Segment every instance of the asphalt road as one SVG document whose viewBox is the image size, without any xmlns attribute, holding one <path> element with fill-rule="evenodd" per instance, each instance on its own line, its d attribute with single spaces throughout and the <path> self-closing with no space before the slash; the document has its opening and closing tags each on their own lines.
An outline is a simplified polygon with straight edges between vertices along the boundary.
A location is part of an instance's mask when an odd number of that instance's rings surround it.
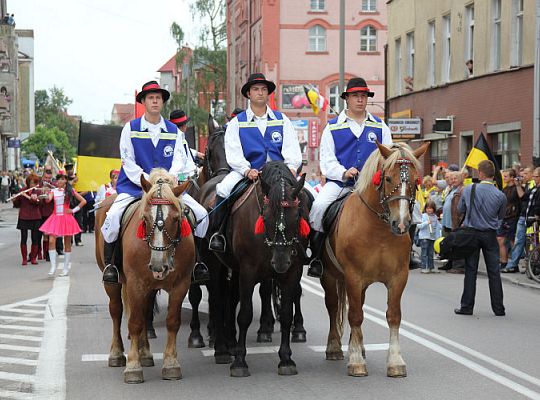
<svg viewBox="0 0 540 400">
<path fill-rule="evenodd" d="M 256 306 L 254 320 L 248 336 L 248 362 L 251 374 L 249 378 L 230 378 L 228 365 L 216 365 L 208 349 L 187 349 L 187 340 L 191 313 L 186 299 L 182 317 L 183 323 L 178 341 L 178 353 L 184 379 L 178 381 L 161 381 L 161 360 L 166 332 L 164 311 L 156 317 L 157 338 L 150 342 L 157 366 L 144 369 L 145 382 L 138 385 L 123 384 L 122 368 L 108 368 L 106 360 L 110 344 L 111 328 L 106 295 L 100 283 L 100 274 L 93 260 L 93 236 L 83 235 L 84 247 L 74 248 L 71 276 L 47 278 L 48 263 L 40 262 L 39 266 L 20 267 L 18 237 L 11 216 L 4 213 L 0 227 L 0 399 L 131 399 L 168 398 L 273 399 L 277 398 L 318 399 L 352 398 L 371 399 L 469 399 L 540 399 L 540 352 L 537 347 L 540 328 L 540 291 L 504 282 L 506 317 L 495 317 L 491 311 L 486 277 L 479 275 L 475 316 L 456 316 L 453 312 L 461 294 L 462 276 L 443 273 L 424 275 L 412 270 L 402 301 L 403 319 L 401 333 L 402 353 L 408 367 L 408 378 L 386 378 L 386 351 L 389 334 L 385 319 L 386 291 L 382 285 L 374 285 L 368 290 L 365 309 L 364 336 L 367 349 L 369 377 L 355 378 L 347 376 L 346 361 L 326 361 L 324 355 L 328 322 L 321 286 L 315 279 L 303 278 L 303 308 L 308 339 L 306 344 L 292 344 L 293 358 L 297 364 L 299 375 L 285 377 L 277 375 L 279 337 L 277 324 L 272 344 L 256 344 L 258 300 L 254 299 Z M 202 324 L 206 326 L 208 306 L 203 302 Z M 159 303 L 165 308 L 167 295 L 159 296 Z M 348 340 L 348 330 L 343 337 L 344 345 Z"/>
</svg>

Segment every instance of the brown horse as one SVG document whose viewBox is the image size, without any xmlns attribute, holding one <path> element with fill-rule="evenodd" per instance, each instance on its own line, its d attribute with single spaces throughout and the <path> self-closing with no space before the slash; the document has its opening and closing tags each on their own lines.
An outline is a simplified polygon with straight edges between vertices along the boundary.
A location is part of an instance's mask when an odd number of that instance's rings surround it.
<svg viewBox="0 0 540 400">
<path fill-rule="evenodd" d="M 345 201 L 341 214 L 330 233 L 325 245 L 323 256 L 324 272 L 321 282 L 325 292 L 325 301 L 330 320 L 330 328 L 325 356 L 329 360 L 342 360 L 341 339 L 348 298 L 348 318 L 351 329 L 349 349 L 348 374 L 352 376 L 367 376 L 367 371 L 361 326 L 364 318 L 363 309 L 366 289 L 374 282 L 381 282 L 387 287 L 388 295 L 387 321 L 390 329 L 390 343 L 387 361 L 387 375 L 391 377 L 406 377 L 406 365 L 401 355 L 399 340 L 399 328 L 401 320 L 401 297 L 407 281 L 411 242 L 408 234 L 414 202 L 419 165 L 418 159 L 428 148 L 429 142 L 414 151 L 406 144 L 396 143 L 389 148 L 377 143 L 378 151 L 374 151 L 364 165 L 354 191 Z"/>
<path fill-rule="evenodd" d="M 129 221 L 121 238 L 123 266 L 120 285 L 104 285 L 110 300 L 109 305 L 110 314 L 113 321 L 113 336 L 109 358 L 109 366 L 125 366 L 126 362 L 120 328 L 123 310 L 122 293 L 122 285 L 127 296 L 126 308 L 130 311 L 128 326 L 131 344 L 124 376 L 125 383 L 139 383 L 144 381 L 142 366 L 154 366 L 146 333 L 146 315 L 151 303 L 150 298 L 156 289 L 165 289 L 169 294 L 167 325 L 168 335 L 163 360 L 162 379 L 181 379 L 181 370 L 177 359 L 176 338 L 180 325 L 181 306 L 190 284 L 192 270 L 194 263 L 194 241 L 184 217 L 183 205 L 178 198 L 185 190 L 189 183 L 173 187 L 173 179 L 165 170 L 157 169 L 152 171 L 149 182 L 141 175 L 141 183 L 145 193 L 138 208 L 138 212 Z M 96 259 L 100 270 L 104 269 L 103 242 L 100 229 L 105 218 L 105 214 L 114 198 L 109 198 L 96 213 Z"/>
</svg>

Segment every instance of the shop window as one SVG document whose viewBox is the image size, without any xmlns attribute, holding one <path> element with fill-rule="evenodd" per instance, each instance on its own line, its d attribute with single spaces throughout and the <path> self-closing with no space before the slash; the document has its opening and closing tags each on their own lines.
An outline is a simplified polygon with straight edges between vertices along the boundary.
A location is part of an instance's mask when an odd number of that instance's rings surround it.
<svg viewBox="0 0 540 400">
<path fill-rule="evenodd" d="M 437 165 L 440 161 L 447 163 L 448 161 L 448 140 L 435 140 L 431 142 L 430 151 L 431 165 Z"/>
<path fill-rule="evenodd" d="M 492 139 L 494 155 L 501 169 L 511 168 L 514 163 L 519 162 L 520 144 L 520 131 L 512 131 L 508 132 L 504 132 L 493 134 Z"/>
</svg>

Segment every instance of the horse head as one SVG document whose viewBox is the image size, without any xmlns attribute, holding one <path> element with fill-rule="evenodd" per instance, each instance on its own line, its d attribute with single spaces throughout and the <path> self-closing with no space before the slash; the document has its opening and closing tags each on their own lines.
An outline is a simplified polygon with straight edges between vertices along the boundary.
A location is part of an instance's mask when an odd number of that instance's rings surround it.
<svg viewBox="0 0 540 400">
<path fill-rule="evenodd" d="M 151 251 L 150 261 L 148 266 L 156 280 L 164 280 L 170 272 L 174 271 L 174 258 L 176 249 L 182 237 L 182 226 L 188 222 L 184 219 L 183 206 L 179 199 L 180 195 L 188 188 L 189 181 L 177 186 L 173 177 L 163 169 L 153 169 L 148 180 L 141 176 L 141 185 L 144 191 L 140 215 L 142 219 L 137 232 L 137 236 L 145 240 Z"/>
<path fill-rule="evenodd" d="M 283 161 L 278 162 L 270 162 L 263 168 L 261 176 L 261 184 L 264 197 L 259 221 L 262 222 L 265 236 L 264 241 L 270 248 L 272 253 L 271 264 L 276 273 L 285 273 L 291 265 L 291 258 L 297 254 L 296 246 L 299 240 L 299 236 L 307 236 L 310 228 L 302 215 L 301 201 L 305 201 L 302 191 L 305 179 L 305 173 L 298 182 Z M 256 233 L 262 233 L 260 229 L 256 229 Z"/>
<path fill-rule="evenodd" d="M 414 151 L 405 143 L 394 143 L 390 147 L 377 143 L 378 151 L 373 152 L 365 164 L 355 189 L 360 195 L 369 188 L 374 188 L 378 195 L 379 204 L 375 207 L 371 206 L 364 200 L 368 207 L 382 219 L 389 224 L 393 233 L 397 235 L 403 235 L 407 233 L 411 224 L 413 207 L 415 202 L 416 189 L 420 164 L 418 160 L 427 150 L 431 143 L 427 142 Z M 382 207 L 382 212 L 378 211 Z"/>
<path fill-rule="evenodd" d="M 230 170 L 226 158 L 224 141 L 225 133 L 225 129 L 219 126 L 217 122 L 209 115 L 208 127 L 209 131 L 208 141 L 205 154 L 205 161 L 204 168 L 208 175 L 208 180 L 220 174 L 229 172 Z"/>
</svg>

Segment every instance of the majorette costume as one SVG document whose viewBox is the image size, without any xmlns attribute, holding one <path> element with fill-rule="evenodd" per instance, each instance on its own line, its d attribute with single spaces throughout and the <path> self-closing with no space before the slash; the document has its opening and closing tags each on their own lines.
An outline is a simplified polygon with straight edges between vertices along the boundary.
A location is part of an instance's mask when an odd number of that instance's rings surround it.
<svg viewBox="0 0 540 400">
<path fill-rule="evenodd" d="M 31 243 L 30 260 L 33 265 L 37 264 L 36 258 L 38 254 L 39 230 L 41 223 L 40 200 L 35 197 L 39 194 L 39 189 L 35 188 L 13 199 L 13 204 L 15 208 L 19 208 L 19 213 L 17 227 L 21 232 L 21 237 L 20 248 L 22 259 L 22 265 L 27 265 L 28 254 L 27 247 L 27 242 L 28 230 L 31 230 Z M 35 194 L 34 198 L 31 197 Z"/>
<path fill-rule="evenodd" d="M 40 231 L 48 235 L 52 235 L 58 237 L 71 236 L 81 232 L 81 230 L 72 213 L 68 214 L 65 212 L 69 207 L 69 199 L 66 195 L 64 189 L 56 188 L 52 189 L 54 205 L 53 213 L 40 228 Z"/>
<path fill-rule="evenodd" d="M 40 201 L 41 221 L 40 227 L 52 214 L 54 209 L 54 201 L 48 201 Z M 49 252 L 48 254 L 49 244 L 49 239 L 40 231 L 40 236 L 44 236 L 42 244 L 43 256 L 46 261 L 50 261 Z M 42 183 L 41 187 L 43 188 L 47 187 L 49 188 L 53 187 L 50 179 L 46 179 L 42 178 Z M 39 251 L 38 253 L 38 260 L 39 258 Z"/>
</svg>

